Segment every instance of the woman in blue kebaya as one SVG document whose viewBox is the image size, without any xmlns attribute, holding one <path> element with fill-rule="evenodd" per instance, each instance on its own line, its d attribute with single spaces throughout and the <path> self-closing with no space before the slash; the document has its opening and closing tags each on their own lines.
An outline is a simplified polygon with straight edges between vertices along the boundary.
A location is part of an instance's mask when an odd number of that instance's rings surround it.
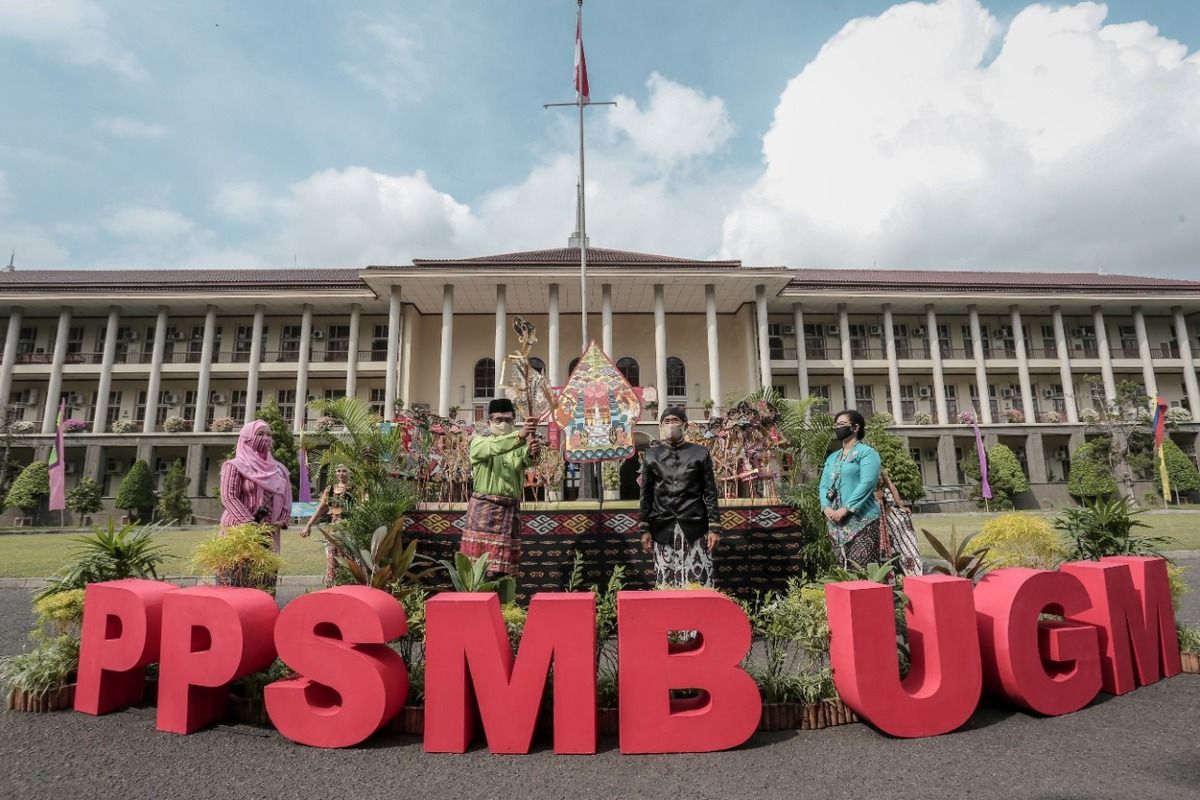
<svg viewBox="0 0 1200 800">
<path fill-rule="evenodd" d="M 866 435 L 865 420 L 857 410 L 844 410 L 835 415 L 835 433 L 841 445 L 826 458 L 819 488 L 820 500 L 827 523 L 827 531 L 842 566 L 863 565 L 880 562 L 880 510 L 875 497 L 875 489 L 880 477 L 881 461 L 876 450 L 864 443 Z"/>
</svg>

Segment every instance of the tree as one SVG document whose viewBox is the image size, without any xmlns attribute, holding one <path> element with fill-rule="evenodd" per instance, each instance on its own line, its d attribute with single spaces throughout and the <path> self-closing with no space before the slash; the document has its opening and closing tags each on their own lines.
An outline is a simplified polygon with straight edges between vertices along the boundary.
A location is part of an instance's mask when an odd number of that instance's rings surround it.
<svg viewBox="0 0 1200 800">
<path fill-rule="evenodd" d="M 291 429 L 291 425 L 283 417 L 278 405 L 272 399 L 258 411 L 256 418 L 268 423 L 272 437 L 274 458 L 288 470 L 293 490 L 293 495 L 297 497 L 299 490 L 299 469 L 298 450 L 295 437 Z"/>
<path fill-rule="evenodd" d="M 988 469 L 989 481 L 993 496 L 990 504 L 998 508 L 1012 509 L 1015 496 L 1029 490 L 1030 484 L 1015 454 L 1007 445 L 997 443 L 986 451 L 986 460 Z M 977 457 L 972 453 L 964 457 L 961 463 L 963 473 L 976 482 L 970 494 L 980 505 L 984 505 L 982 495 L 981 472 Z"/>
<path fill-rule="evenodd" d="M 1096 430 L 1109 440 L 1109 446 L 1104 454 L 1110 471 L 1127 496 L 1136 503 L 1134 487 L 1138 467 L 1144 469 L 1148 466 L 1130 446 L 1136 439 L 1135 433 L 1148 428 L 1151 421 L 1149 409 L 1149 398 L 1141 384 L 1127 380 L 1117 384 L 1115 397 L 1109 399 L 1102 380 L 1096 376 L 1088 376 L 1082 379 L 1084 397 L 1090 397 L 1096 412 L 1096 420 L 1089 423 L 1089 427 Z"/>
<path fill-rule="evenodd" d="M 83 477 L 76 486 L 67 492 L 65 500 L 67 509 L 80 516 L 80 523 L 82 526 L 85 515 L 97 513 L 103 509 L 103 504 L 99 485 L 89 477 Z"/>
<path fill-rule="evenodd" d="M 116 508 L 126 510 L 131 518 L 141 518 L 148 515 L 155 505 L 156 498 L 152 475 L 148 464 L 143 460 L 138 459 L 132 466 L 120 484 L 114 502 Z"/>
<path fill-rule="evenodd" d="M 1118 492 L 1118 484 L 1109 466 L 1108 450 L 1111 443 L 1106 437 L 1100 437 L 1080 446 L 1072 453 L 1067 483 L 1068 491 L 1072 496 L 1082 500 L 1110 497 Z"/>
<path fill-rule="evenodd" d="M 191 479 L 187 476 L 183 460 L 178 458 L 170 466 L 165 476 L 162 491 L 159 496 L 157 507 L 159 519 L 169 523 L 180 524 L 191 517 L 192 507 L 187 492 Z"/>
<path fill-rule="evenodd" d="M 1180 496 L 1200 488 L 1200 472 L 1192 461 L 1172 439 L 1163 439 L 1163 457 L 1165 458 L 1170 486 L 1177 502 Z M 1162 487 L 1160 463 L 1156 457 L 1153 463 L 1153 477 L 1156 491 L 1162 494 Z"/>
<path fill-rule="evenodd" d="M 883 467 L 902 496 L 903 500 L 911 503 L 925 496 L 925 491 L 919 467 L 913 459 L 900 437 L 889 432 L 887 428 L 893 421 L 890 415 L 884 412 L 877 412 L 867 424 L 867 443 L 879 453 Z"/>
<path fill-rule="evenodd" d="M 49 478 L 48 465 L 44 462 L 33 462 L 24 468 L 13 482 L 5 498 L 5 506 L 18 508 L 28 514 L 38 507 L 42 500 L 49 495 Z"/>
</svg>

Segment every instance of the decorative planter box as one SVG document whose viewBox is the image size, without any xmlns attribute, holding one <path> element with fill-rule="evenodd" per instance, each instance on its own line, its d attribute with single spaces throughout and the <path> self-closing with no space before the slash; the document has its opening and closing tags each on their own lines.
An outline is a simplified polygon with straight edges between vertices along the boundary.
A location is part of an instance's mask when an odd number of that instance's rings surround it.
<svg viewBox="0 0 1200 800">
<path fill-rule="evenodd" d="M 42 713 L 73 708 L 76 686 L 75 682 L 41 693 L 29 692 L 25 690 L 14 688 L 10 690 L 7 700 L 7 708 L 11 710 Z"/>
<path fill-rule="evenodd" d="M 598 730 L 598 734 L 606 736 L 617 736 L 619 733 L 619 709 L 615 708 L 599 708 L 597 716 Z"/>
<path fill-rule="evenodd" d="M 424 725 L 424 706 L 404 706 L 398 715 L 392 719 L 391 730 L 419 736 L 423 735 Z"/>
<path fill-rule="evenodd" d="M 1181 656 L 1182 672 L 1192 674 L 1200 674 L 1200 654 L 1185 652 L 1181 652 Z"/>
<path fill-rule="evenodd" d="M 229 700 L 227 719 L 234 721 L 258 726 L 273 727 L 270 720 L 265 707 L 265 703 L 262 697 L 250 698 L 241 697 L 232 694 Z"/>
<path fill-rule="evenodd" d="M 859 722 L 858 717 L 838 698 L 809 705 L 797 703 L 764 703 L 758 731 L 771 731 L 797 729 L 804 730 L 815 730 L 833 726 Z"/>
</svg>

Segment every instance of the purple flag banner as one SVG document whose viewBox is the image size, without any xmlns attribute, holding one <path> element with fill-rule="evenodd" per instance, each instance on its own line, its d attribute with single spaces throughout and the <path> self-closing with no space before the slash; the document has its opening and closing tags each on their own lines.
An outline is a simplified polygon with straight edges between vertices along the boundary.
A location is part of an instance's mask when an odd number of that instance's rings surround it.
<svg viewBox="0 0 1200 800">
<path fill-rule="evenodd" d="M 298 464 L 299 474 L 299 493 L 298 502 L 308 503 L 312 501 L 312 497 L 307 460 L 306 448 L 301 447 L 299 451 Z"/>
<path fill-rule="evenodd" d="M 49 484 L 49 511 L 57 510 L 61 511 L 65 509 L 65 473 L 63 415 L 65 410 L 65 400 L 60 405 L 56 423 L 56 432 L 54 444 L 48 462 Z"/>
<path fill-rule="evenodd" d="M 978 418 L 973 407 L 971 413 L 971 422 L 974 433 L 981 474 L 981 495 L 985 500 L 989 500 L 993 498 L 993 494 L 989 481 L 987 457 L 986 452 L 978 422 Z"/>
</svg>

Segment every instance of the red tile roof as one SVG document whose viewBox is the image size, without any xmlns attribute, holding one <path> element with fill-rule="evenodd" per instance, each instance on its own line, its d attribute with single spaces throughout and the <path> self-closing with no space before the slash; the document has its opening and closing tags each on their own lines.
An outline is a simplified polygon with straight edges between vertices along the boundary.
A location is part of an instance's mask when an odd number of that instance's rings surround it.
<svg viewBox="0 0 1200 800">
<path fill-rule="evenodd" d="M 856 288 L 890 290 L 940 290 L 1001 291 L 1022 290 L 1050 292 L 1068 290 L 1115 292 L 1132 290 L 1163 289 L 1187 292 L 1200 292 L 1200 282 L 1196 281 L 1139 276 L 1087 273 L 897 270 L 799 269 L 787 288 L 809 290 Z"/>
<path fill-rule="evenodd" d="M 413 264 L 422 267 L 457 265 L 469 266 L 488 265 L 577 265 L 580 261 L 580 247 L 567 247 L 541 250 L 526 251 L 460 259 L 414 259 Z M 660 265 L 735 268 L 741 266 L 741 260 L 700 260 L 604 248 L 587 247 L 588 264 L 623 266 L 628 265 Z"/>
<path fill-rule="evenodd" d="M 131 270 L 18 270 L 0 273 L 0 291 L 26 289 L 89 292 L 119 287 L 124 290 L 153 290 L 165 288 L 281 288 L 285 287 L 364 288 L 357 269 L 333 268 L 308 269 L 195 269 Z"/>
</svg>

